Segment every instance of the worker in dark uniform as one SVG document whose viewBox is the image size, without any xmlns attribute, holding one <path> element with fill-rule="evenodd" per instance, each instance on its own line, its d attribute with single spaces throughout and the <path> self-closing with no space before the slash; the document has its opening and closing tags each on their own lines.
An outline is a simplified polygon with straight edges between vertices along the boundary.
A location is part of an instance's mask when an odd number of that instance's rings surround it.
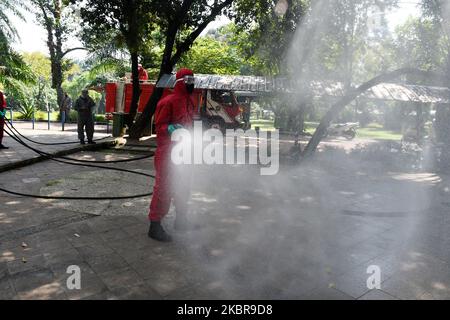
<svg viewBox="0 0 450 320">
<path fill-rule="evenodd" d="M 2 92 L 0 90 L 0 149 L 8 149 L 8 147 L 4 146 L 2 143 L 2 141 L 4 133 L 4 125 L 6 110 L 6 100 Z"/>
<path fill-rule="evenodd" d="M 63 102 L 62 100 L 60 111 L 61 118 L 61 122 L 66 123 L 69 121 L 70 113 L 70 111 L 72 107 L 72 100 L 66 91 L 64 94 Z"/>
<path fill-rule="evenodd" d="M 81 144 L 85 144 L 85 139 L 84 130 L 86 130 L 87 139 L 89 144 L 96 144 L 93 140 L 94 128 L 94 123 L 92 111 L 95 106 L 95 102 L 93 100 L 89 95 L 88 90 L 84 89 L 80 97 L 76 101 L 74 107 L 78 114 L 78 137 Z"/>
</svg>

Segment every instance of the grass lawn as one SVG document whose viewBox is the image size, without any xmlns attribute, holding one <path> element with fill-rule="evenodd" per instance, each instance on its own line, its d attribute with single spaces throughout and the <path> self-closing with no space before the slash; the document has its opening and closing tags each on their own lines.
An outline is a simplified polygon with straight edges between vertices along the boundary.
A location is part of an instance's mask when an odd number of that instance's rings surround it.
<svg viewBox="0 0 450 320">
<path fill-rule="evenodd" d="M 35 114 L 35 120 L 38 121 L 48 121 L 48 113 L 44 111 L 37 111 Z M 50 113 L 50 121 L 58 121 L 59 111 L 54 111 Z M 105 120 L 105 115 L 100 114 L 96 114 L 95 117 L 95 121 L 102 122 L 106 121 Z M 21 113 L 14 110 L 13 115 L 13 120 L 22 120 L 21 117 Z M 9 110 L 7 113 L 7 117 L 9 118 Z M 73 110 L 71 113 L 71 117 L 73 117 Z M 31 121 L 31 119 L 29 120 L 23 120 L 26 121 Z"/>
<path fill-rule="evenodd" d="M 271 131 L 275 129 L 274 126 L 274 120 L 253 119 L 252 119 L 251 118 L 250 122 L 252 126 L 252 129 L 256 129 L 254 128 L 259 126 L 260 130 L 267 131 Z"/>
<path fill-rule="evenodd" d="M 357 131 L 357 137 L 362 138 L 366 138 L 378 140 L 397 140 L 397 141 L 402 139 L 402 134 L 399 132 L 392 131 L 383 129 L 381 125 L 373 123 L 372 123 L 363 128 L 358 128 Z"/>
<path fill-rule="evenodd" d="M 319 122 L 311 122 L 305 121 L 305 132 L 310 133 L 308 134 L 312 134 L 314 133 L 316 129 L 319 124 Z"/>
<path fill-rule="evenodd" d="M 379 140 L 401 140 L 402 134 L 399 132 L 385 130 L 380 124 L 372 123 L 362 128 L 357 128 L 357 137 L 361 138 L 365 138 Z M 255 120 L 251 120 L 252 128 L 259 126 L 261 130 L 274 130 L 274 120 Z M 311 134 L 313 134 L 315 130 L 319 123 L 317 122 L 305 122 L 305 131 Z"/>
<path fill-rule="evenodd" d="M 37 111 L 35 114 L 35 119 L 38 120 L 43 120 L 47 121 L 48 120 L 48 116 L 47 112 L 41 111 Z M 51 112 L 50 115 L 50 120 L 53 121 L 57 121 L 57 119 L 59 112 Z M 14 111 L 13 114 L 13 120 L 21 120 L 20 118 L 21 114 L 20 112 Z M 9 116 L 9 111 L 7 114 L 8 118 Z"/>
</svg>

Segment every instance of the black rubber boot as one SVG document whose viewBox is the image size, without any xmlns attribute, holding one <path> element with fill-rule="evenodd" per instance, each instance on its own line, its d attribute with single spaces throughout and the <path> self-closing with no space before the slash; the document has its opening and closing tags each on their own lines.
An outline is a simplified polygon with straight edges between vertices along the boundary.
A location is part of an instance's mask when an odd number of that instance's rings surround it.
<svg viewBox="0 0 450 320">
<path fill-rule="evenodd" d="M 85 145 L 85 141 L 84 140 L 80 140 L 80 144 L 83 145 Z"/>
<path fill-rule="evenodd" d="M 9 149 L 9 147 L 7 147 L 2 144 L 0 144 L 0 149 Z"/>
<path fill-rule="evenodd" d="M 156 221 L 151 221 L 149 230 L 148 235 L 151 238 L 158 241 L 165 242 L 171 242 L 172 240 L 171 236 L 166 233 L 162 226 L 160 222 Z"/>
<path fill-rule="evenodd" d="M 97 143 L 92 140 L 90 140 L 89 139 L 88 144 L 95 144 Z"/>
</svg>

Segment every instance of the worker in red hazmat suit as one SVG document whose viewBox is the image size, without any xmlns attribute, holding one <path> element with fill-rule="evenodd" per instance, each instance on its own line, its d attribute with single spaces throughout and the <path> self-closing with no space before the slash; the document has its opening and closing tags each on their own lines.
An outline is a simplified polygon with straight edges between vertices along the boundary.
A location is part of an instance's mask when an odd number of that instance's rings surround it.
<svg viewBox="0 0 450 320">
<path fill-rule="evenodd" d="M 178 230 L 187 228 L 187 204 L 189 196 L 189 172 L 179 170 L 171 161 L 171 152 L 173 144 L 171 140 L 171 136 L 174 131 L 180 128 L 184 128 L 188 129 L 192 128 L 195 110 L 195 105 L 192 96 L 194 89 L 194 76 L 192 71 L 188 69 L 180 69 L 176 74 L 176 80 L 174 92 L 161 100 L 158 104 L 155 113 L 155 123 L 157 138 L 157 147 L 154 161 L 156 174 L 149 214 L 150 226 L 148 234 L 149 237 L 159 241 L 167 242 L 171 241 L 171 237 L 166 233 L 161 224 L 161 221 L 168 212 L 172 199 L 174 200 L 176 215 L 174 228 Z M 176 178 L 176 185 L 173 183 Z"/>
<path fill-rule="evenodd" d="M 2 141 L 4 133 L 4 125 L 6 113 L 6 108 L 7 104 L 6 103 L 6 99 L 2 92 L 0 90 L 0 150 L 3 149 L 8 149 L 8 147 L 4 146 L 2 143 Z"/>
<path fill-rule="evenodd" d="M 148 80 L 148 74 L 145 68 L 140 64 L 139 63 L 138 68 L 139 80 L 144 81 L 144 80 Z"/>
</svg>

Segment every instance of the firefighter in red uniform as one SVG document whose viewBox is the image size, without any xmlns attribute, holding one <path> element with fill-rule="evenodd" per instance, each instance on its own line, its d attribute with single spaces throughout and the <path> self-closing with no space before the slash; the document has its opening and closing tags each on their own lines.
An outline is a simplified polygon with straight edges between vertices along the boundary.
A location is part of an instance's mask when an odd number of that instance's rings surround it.
<svg viewBox="0 0 450 320">
<path fill-rule="evenodd" d="M 161 221 L 168 212 L 173 197 L 176 211 L 175 229 L 180 230 L 187 228 L 187 204 L 189 197 L 189 172 L 186 170 L 175 170 L 176 166 L 172 164 L 170 156 L 172 147 L 171 134 L 176 130 L 183 127 L 187 129 L 192 128 L 195 109 L 195 105 L 192 98 L 192 94 L 194 90 L 194 76 L 192 71 L 188 69 L 180 69 L 176 75 L 176 81 L 174 92 L 160 101 L 157 106 L 155 114 L 155 123 L 157 138 L 157 147 L 155 157 L 155 164 L 156 176 L 150 208 L 149 215 L 150 225 L 148 236 L 156 240 L 166 242 L 171 241 L 171 237 L 166 233 L 161 224 Z M 174 173 L 176 176 L 176 188 L 174 185 Z"/>
<path fill-rule="evenodd" d="M 139 80 L 148 80 L 148 74 L 146 70 L 146 68 L 145 70 L 141 64 L 139 64 L 138 67 Z"/>
<path fill-rule="evenodd" d="M 4 125 L 6 110 L 6 100 L 2 92 L 0 90 L 0 149 L 8 149 L 8 147 L 4 146 L 2 143 L 2 141 L 4 133 Z"/>
</svg>

